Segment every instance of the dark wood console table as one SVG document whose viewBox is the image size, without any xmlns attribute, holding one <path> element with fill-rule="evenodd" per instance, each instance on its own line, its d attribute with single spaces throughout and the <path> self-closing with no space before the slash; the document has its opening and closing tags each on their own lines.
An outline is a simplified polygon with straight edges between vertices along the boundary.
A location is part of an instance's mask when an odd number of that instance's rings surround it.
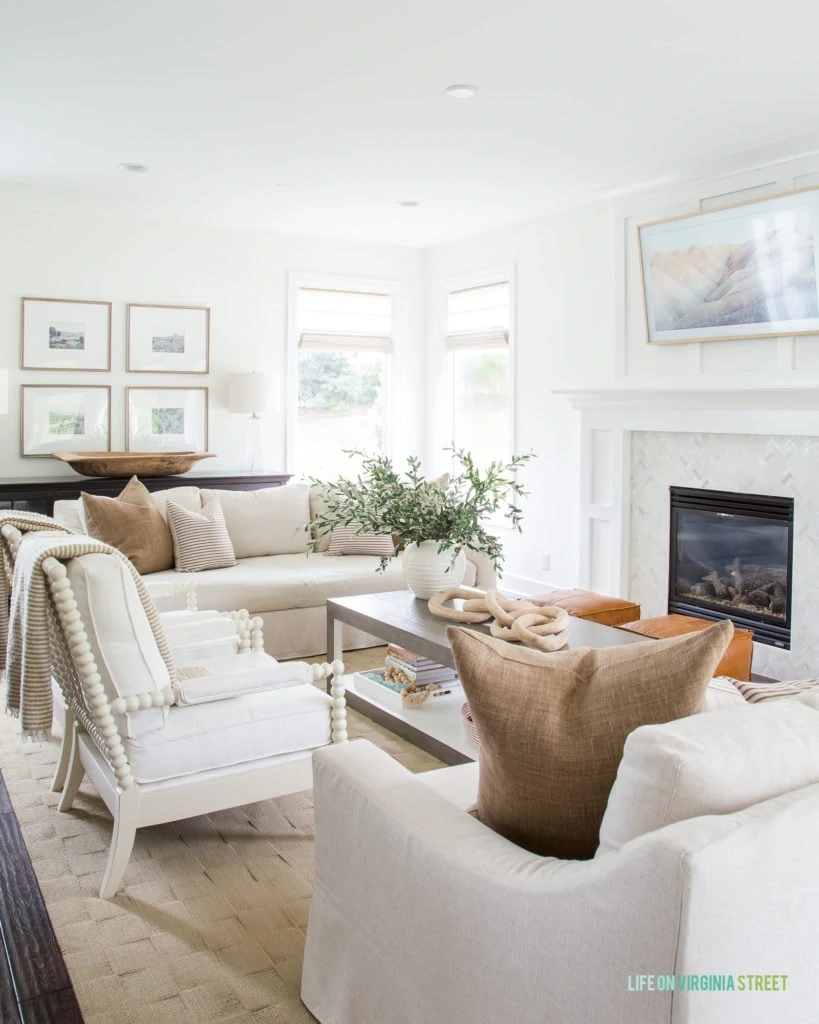
<svg viewBox="0 0 819 1024">
<path fill-rule="evenodd" d="M 70 500 L 79 498 L 81 490 L 91 494 L 115 497 L 120 493 L 128 482 L 129 477 L 113 478 L 83 477 L 75 474 L 71 477 L 0 479 L 0 509 L 20 509 L 52 515 L 54 501 L 62 499 Z M 140 478 L 150 492 L 183 486 L 193 486 L 216 489 L 245 490 L 282 486 L 289 480 L 292 474 L 247 474 L 232 472 L 220 473 L 190 473 L 172 476 Z"/>
</svg>

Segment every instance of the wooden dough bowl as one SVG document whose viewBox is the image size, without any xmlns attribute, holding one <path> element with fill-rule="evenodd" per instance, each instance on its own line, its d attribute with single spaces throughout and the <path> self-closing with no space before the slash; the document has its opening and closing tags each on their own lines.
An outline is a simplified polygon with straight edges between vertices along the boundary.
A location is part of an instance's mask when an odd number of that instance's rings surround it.
<svg viewBox="0 0 819 1024">
<path fill-rule="evenodd" d="M 182 474 L 190 470 L 198 460 L 215 457 L 214 453 L 186 451 L 182 452 L 69 452 L 52 453 L 55 458 L 66 463 L 79 474 L 91 477 L 122 477 L 136 475 L 142 477 L 153 477 Z"/>
</svg>

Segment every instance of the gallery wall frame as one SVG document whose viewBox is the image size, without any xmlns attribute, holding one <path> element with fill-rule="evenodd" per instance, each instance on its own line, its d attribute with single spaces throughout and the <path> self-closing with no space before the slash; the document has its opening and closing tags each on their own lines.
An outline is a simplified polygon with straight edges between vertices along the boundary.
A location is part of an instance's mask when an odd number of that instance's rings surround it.
<svg viewBox="0 0 819 1024">
<path fill-rule="evenodd" d="M 209 413 L 208 407 L 209 391 L 208 387 L 183 387 L 162 386 L 158 387 L 129 387 L 125 388 L 126 430 L 126 450 L 136 452 L 191 451 L 206 451 L 208 447 Z"/>
<path fill-rule="evenodd" d="M 111 388 L 107 385 L 22 385 L 20 391 L 20 433 L 22 457 L 49 457 L 55 452 L 73 451 L 84 452 L 111 451 Z"/>
<path fill-rule="evenodd" d="M 649 344 L 667 344 L 819 334 L 819 187 L 812 187 L 637 225 L 637 233 L 646 333 Z"/>
<path fill-rule="evenodd" d="M 109 372 L 111 368 L 111 339 L 112 303 L 108 301 L 23 297 L 21 301 L 21 370 Z"/>
<path fill-rule="evenodd" d="M 126 307 L 126 368 L 128 373 L 168 373 L 207 374 L 209 370 L 210 307 L 130 303 Z"/>
</svg>

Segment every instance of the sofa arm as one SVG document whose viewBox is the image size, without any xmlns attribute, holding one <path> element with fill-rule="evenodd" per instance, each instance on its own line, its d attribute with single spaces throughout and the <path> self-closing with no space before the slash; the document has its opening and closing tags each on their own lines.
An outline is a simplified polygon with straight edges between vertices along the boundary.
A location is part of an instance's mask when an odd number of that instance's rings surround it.
<svg viewBox="0 0 819 1024">
<path fill-rule="evenodd" d="M 466 548 L 465 553 L 467 560 L 474 564 L 476 568 L 476 577 L 474 587 L 484 590 L 493 590 L 497 588 L 498 584 L 497 576 L 492 561 L 483 553 L 470 548 Z"/>
<path fill-rule="evenodd" d="M 522 1024 L 541 1024 L 546 1007 L 555 1020 L 628 1020 L 640 1024 L 670 1017 L 670 993 L 642 993 L 639 1003 L 627 995 L 627 974 L 646 972 L 673 974 L 680 915 L 681 872 L 679 851 L 644 847 L 642 853 L 585 862 L 565 862 L 530 854 L 497 835 L 369 743 L 361 740 L 316 751 L 313 758 L 316 819 L 316 879 L 305 953 L 302 997 L 317 1019 L 338 1024 L 387 1019 L 396 1024 L 446 1020 L 450 1024 L 489 1024 L 507 1020 Z"/>
</svg>

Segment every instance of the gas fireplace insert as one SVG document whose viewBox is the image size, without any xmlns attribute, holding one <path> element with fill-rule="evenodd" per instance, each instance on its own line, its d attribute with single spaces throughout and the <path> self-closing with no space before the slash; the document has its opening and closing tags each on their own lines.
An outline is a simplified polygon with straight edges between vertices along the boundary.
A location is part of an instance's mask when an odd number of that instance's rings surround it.
<svg viewBox="0 0 819 1024">
<path fill-rule="evenodd" d="M 671 487 L 671 521 L 668 611 L 716 620 L 729 618 L 738 626 L 753 629 L 755 641 L 790 650 L 792 553 L 794 501 L 789 498 L 678 487 Z"/>
</svg>

